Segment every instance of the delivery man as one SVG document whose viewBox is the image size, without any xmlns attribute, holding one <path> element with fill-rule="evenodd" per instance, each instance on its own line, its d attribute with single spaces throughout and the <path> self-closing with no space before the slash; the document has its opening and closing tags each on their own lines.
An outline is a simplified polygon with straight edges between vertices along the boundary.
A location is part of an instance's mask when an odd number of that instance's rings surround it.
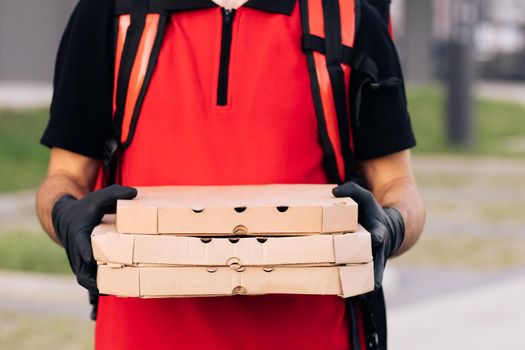
<svg viewBox="0 0 525 350">
<path fill-rule="evenodd" d="M 56 66 L 51 116 L 41 142 L 52 149 L 48 174 L 37 194 L 37 211 L 43 226 L 53 240 L 63 246 L 79 283 L 96 294 L 96 267 L 90 244 L 90 232 L 119 199 L 132 199 L 136 194 L 135 186 L 180 185 L 230 185 L 284 183 L 321 183 L 340 182 L 326 170 L 332 155 L 326 151 L 326 138 L 320 136 L 327 125 L 319 124 L 316 85 L 311 79 L 312 60 L 306 60 L 301 21 L 301 6 L 309 6 L 310 15 L 316 16 L 315 1 L 291 0 L 180 0 L 152 1 L 147 17 L 133 17 L 139 11 L 132 0 L 80 0 L 69 22 L 60 46 Z M 222 349 L 360 349 L 386 347 L 386 329 L 382 299 L 365 296 L 350 302 L 336 296 L 267 295 L 206 298 L 141 299 L 99 296 L 95 341 L 96 349 Z M 382 87 L 358 70 L 352 71 L 349 93 L 343 96 L 351 108 L 351 145 L 364 186 L 349 181 L 334 190 L 334 195 L 351 197 L 359 203 L 359 222 L 372 233 L 377 292 L 370 295 L 378 295 L 387 258 L 404 253 L 417 241 L 423 226 L 424 210 L 412 173 L 409 149 L 415 145 L 407 108 L 400 64 L 386 25 L 378 12 L 364 1 L 355 0 L 359 15 L 351 17 L 356 25 L 354 48 L 375 62 L 380 77 L 395 78 Z M 156 64 L 153 70 L 142 70 L 148 83 L 147 94 L 137 88 L 133 65 L 126 89 L 122 89 L 126 58 L 136 34 L 160 23 L 164 28 L 161 36 L 138 35 L 135 52 L 149 48 L 156 56 Z M 117 184 L 97 190 L 96 183 L 119 117 L 119 135 Z M 135 90 L 140 105 L 134 118 L 119 114 L 123 97 L 128 102 Z M 334 23 L 325 9 L 338 3 L 332 0 L 321 0 L 326 24 Z M 317 45 L 315 37 L 310 42 L 328 56 L 332 46 Z M 127 38 L 122 37 L 121 26 L 128 26 Z M 156 9 L 159 4 L 169 6 L 169 12 Z M 131 3 L 132 17 L 125 17 Z"/>
</svg>

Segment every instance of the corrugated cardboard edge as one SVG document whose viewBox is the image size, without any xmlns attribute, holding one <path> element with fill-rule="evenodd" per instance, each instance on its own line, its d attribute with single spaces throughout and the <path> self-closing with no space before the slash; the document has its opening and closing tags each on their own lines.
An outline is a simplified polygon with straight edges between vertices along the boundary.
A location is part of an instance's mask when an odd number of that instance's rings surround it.
<svg viewBox="0 0 525 350">
<path fill-rule="evenodd" d="M 140 269 L 129 267 L 113 268 L 106 265 L 99 265 L 98 268 L 97 279 L 97 283 L 100 292 L 104 294 L 115 295 L 123 297 L 140 297 Z"/>
<path fill-rule="evenodd" d="M 357 204 L 352 199 L 348 198 L 348 203 L 337 203 L 331 206 L 327 206 L 323 207 L 321 233 L 355 232 L 358 228 L 358 221 L 357 217 L 358 211 Z"/>
<path fill-rule="evenodd" d="M 365 264 L 339 267 L 342 290 L 342 296 L 345 298 L 363 294 L 372 291 L 374 288 L 374 274 L 373 263 L 369 263 Z"/>
<path fill-rule="evenodd" d="M 94 233 L 92 235 L 92 246 L 94 258 L 97 262 L 121 264 L 126 265 L 134 265 L 135 235 L 123 235 L 111 233 L 101 234 Z"/>
<path fill-rule="evenodd" d="M 157 207 L 142 206 L 139 202 L 135 202 L 131 200 L 119 200 L 117 204 L 116 225 L 117 232 L 123 233 L 140 234 L 158 234 L 158 211 Z"/>
<path fill-rule="evenodd" d="M 115 215 L 105 215 L 102 220 L 101 223 L 94 228 L 91 235 L 91 240 L 94 258 L 97 262 L 127 265 L 131 265 L 134 263 L 133 254 L 135 246 L 135 235 L 123 235 L 111 233 L 116 230 L 115 225 Z"/>
<path fill-rule="evenodd" d="M 335 265 L 342 265 L 352 263 L 357 263 L 372 262 L 373 259 L 371 245 L 371 238 L 370 233 L 361 226 L 359 226 L 356 232 L 347 234 L 340 234 L 332 235 L 334 243 L 333 243 L 335 259 Z"/>
</svg>

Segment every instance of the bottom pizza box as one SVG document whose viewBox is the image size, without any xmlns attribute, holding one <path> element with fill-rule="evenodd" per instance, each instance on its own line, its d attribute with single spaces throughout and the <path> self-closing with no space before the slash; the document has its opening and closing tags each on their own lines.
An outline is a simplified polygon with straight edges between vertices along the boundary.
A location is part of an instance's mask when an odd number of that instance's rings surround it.
<svg viewBox="0 0 525 350">
<path fill-rule="evenodd" d="M 373 262 L 343 266 L 323 267 L 248 267 L 235 270 L 229 267 L 182 267 L 122 266 L 98 265 L 97 283 L 100 293 L 125 297 L 158 298 L 179 297 L 279 294 L 336 295 L 345 298 L 369 292 L 374 288 Z"/>
</svg>

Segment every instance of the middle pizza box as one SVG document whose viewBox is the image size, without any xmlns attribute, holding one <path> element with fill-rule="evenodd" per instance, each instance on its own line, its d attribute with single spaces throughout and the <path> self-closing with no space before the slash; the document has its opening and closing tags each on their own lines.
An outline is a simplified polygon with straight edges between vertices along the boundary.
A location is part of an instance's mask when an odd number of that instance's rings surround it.
<svg viewBox="0 0 525 350">
<path fill-rule="evenodd" d="M 195 237 L 160 235 L 146 235 L 117 233 L 114 221 L 114 216 L 108 215 L 104 219 L 101 225 L 97 226 L 92 234 L 92 243 L 94 256 L 99 264 L 115 264 L 125 266 L 154 265 L 173 266 L 228 266 L 235 269 L 245 266 L 271 266 L 284 265 L 329 266 L 370 263 L 372 259 L 370 234 L 360 226 L 356 232 L 344 234 L 284 237 L 264 236 L 237 238 L 239 237 Z"/>
</svg>

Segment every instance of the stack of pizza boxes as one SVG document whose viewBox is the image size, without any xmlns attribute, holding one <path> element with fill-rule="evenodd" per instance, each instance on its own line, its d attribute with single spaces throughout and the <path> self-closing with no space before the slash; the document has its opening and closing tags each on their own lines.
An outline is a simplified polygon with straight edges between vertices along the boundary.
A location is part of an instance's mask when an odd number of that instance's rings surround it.
<svg viewBox="0 0 525 350">
<path fill-rule="evenodd" d="M 118 201 L 116 216 L 106 216 L 102 224 L 93 231 L 92 240 L 94 255 L 98 263 L 97 283 L 101 293 L 125 297 L 139 297 L 143 298 L 279 294 L 310 294 L 348 297 L 372 291 L 374 284 L 370 234 L 357 224 L 357 204 L 349 198 L 336 198 L 332 196 L 333 185 L 263 185 L 259 186 L 186 187 L 139 187 L 137 199 Z"/>
</svg>

